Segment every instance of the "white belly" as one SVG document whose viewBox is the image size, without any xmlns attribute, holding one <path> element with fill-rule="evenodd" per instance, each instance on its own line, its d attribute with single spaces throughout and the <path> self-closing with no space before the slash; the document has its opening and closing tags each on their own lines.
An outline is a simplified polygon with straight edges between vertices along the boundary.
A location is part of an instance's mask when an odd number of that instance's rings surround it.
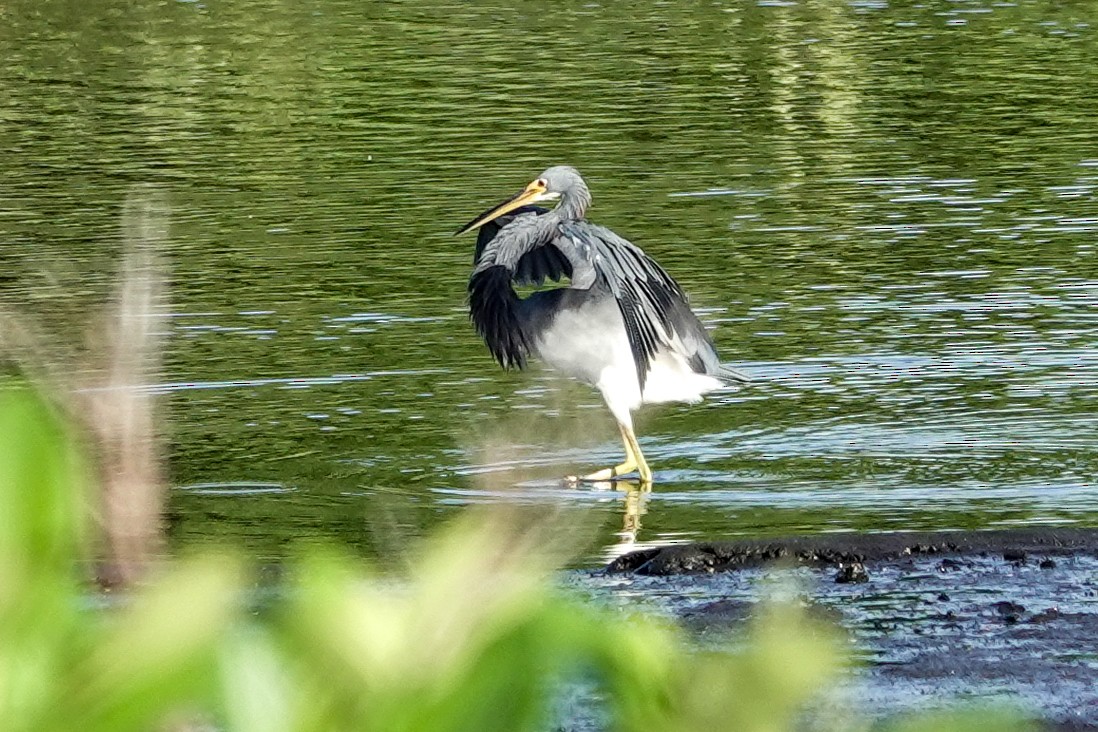
<svg viewBox="0 0 1098 732">
<path fill-rule="evenodd" d="M 711 376 L 695 373 L 683 357 L 666 349 L 659 351 L 651 361 L 643 394 L 639 388 L 635 365 L 622 318 L 615 302 L 604 300 L 582 308 L 558 313 L 551 327 L 541 333 L 535 346 L 541 361 L 562 373 L 593 385 L 601 392 L 607 405 L 619 422 L 631 425 L 630 413 L 642 404 L 680 401 L 697 402 L 705 393 L 723 386 L 719 380 Z"/>
<path fill-rule="evenodd" d="M 608 406 L 620 423 L 631 424 L 630 414 L 643 404 L 673 402 L 699 402 L 705 393 L 718 389 L 723 384 L 714 377 L 693 372 L 682 357 L 668 351 L 660 351 L 651 362 L 645 383 L 643 394 L 640 393 L 634 360 L 626 342 L 626 351 L 624 359 L 603 369 L 596 384 Z"/>
<path fill-rule="evenodd" d="M 619 363 L 623 356 L 631 360 L 628 341 L 621 316 L 616 304 L 612 299 L 599 299 L 579 306 L 567 308 L 556 314 L 550 327 L 543 329 L 534 345 L 538 356 L 543 362 L 564 374 L 597 386 L 605 369 Z"/>
</svg>

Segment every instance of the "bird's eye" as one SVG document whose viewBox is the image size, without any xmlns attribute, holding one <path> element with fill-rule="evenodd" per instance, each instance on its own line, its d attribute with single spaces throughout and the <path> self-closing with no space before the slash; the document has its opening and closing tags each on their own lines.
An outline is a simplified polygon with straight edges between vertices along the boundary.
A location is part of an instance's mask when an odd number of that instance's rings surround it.
<svg viewBox="0 0 1098 732">
<path fill-rule="evenodd" d="M 540 187 L 547 190 L 548 186 L 547 181 L 544 179 L 540 179 L 536 181 L 536 184 Z"/>
</svg>

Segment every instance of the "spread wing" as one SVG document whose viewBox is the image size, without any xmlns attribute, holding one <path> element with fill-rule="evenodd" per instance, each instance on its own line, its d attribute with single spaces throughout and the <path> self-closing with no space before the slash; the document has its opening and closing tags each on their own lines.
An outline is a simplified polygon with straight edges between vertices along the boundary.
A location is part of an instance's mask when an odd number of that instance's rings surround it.
<svg viewBox="0 0 1098 732">
<path fill-rule="evenodd" d="M 623 318 L 642 391 L 652 358 L 662 346 L 683 356 L 694 371 L 717 375 L 721 368 L 715 349 L 704 327 L 690 309 L 686 295 L 676 281 L 637 246 L 606 228 L 582 220 L 562 223 L 559 235 L 549 248 L 558 248 L 573 265 L 572 283 L 574 287 L 590 287 L 597 282 L 608 288 L 616 300 Z"/>
<path fill-rule="evenodd" d="M 530 205 L 482 226 L 477 243 L 474 278 L 488 276 L 483 273 L 500 265 L 514 283 L 541 285 L 547 278 L 558 281 L 565 276 L 571 278 L 570 286 L 577 289 L 604 288 L 614 297 L 623 319 L 640 386 L 643 391 L 652 360 L 662 348 L 681 356 L 695 372 L 708 374 L 725 379 L 746 380 L 744 376 L 722 367 L 714 346 L 704 327 L 690 309 L 687 297 L 674 279 L 638 247 L 610 230 L 583 220 L 565 220 L 546 227 L 545 210 Z"/>
<path fill-rule="evenodd" d="M 572 277 L 572 266 L 561 250 L 553 246 L 542 246 L 533 248 L 521 256 L 513 269 L 512 279 L 516 284 L 542 286 L 546 279 L 558 282 L 564 277 Z M 519 217 L 526 214 L 542 215 L 549 210 L 538 206 L 524 206 L 485 224 L 479 230 L 473 262 L 477 265 L 489 244 L 503 228 L 513 223 Z"/>
</svg>

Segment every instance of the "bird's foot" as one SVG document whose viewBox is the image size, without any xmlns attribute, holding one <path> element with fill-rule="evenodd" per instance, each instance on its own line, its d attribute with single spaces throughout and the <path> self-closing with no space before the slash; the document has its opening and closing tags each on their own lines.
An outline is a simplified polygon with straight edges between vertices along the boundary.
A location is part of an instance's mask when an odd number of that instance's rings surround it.
<svg viewBox="0 0 1098 732">
<path fill-rule="evenodd" d="M 565 477 L 565 481 L 571 484 L 576 484 L 582 482 L 598 482 L 615 480 L 624 475 L 635 472 L 639 466 L 634 462 L 628 461 L 611 468 L 607 468 L 581 476 L 571 475 Z"/>
</svg>

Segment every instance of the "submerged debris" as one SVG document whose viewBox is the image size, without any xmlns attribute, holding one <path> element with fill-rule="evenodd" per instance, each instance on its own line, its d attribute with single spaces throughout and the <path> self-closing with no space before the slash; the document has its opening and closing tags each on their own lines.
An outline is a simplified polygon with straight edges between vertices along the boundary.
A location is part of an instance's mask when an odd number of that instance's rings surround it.
<svg viewBox="0 0 1098 732">
<path fill-rule="evenodd" d="M 864 565 L 860 562 L 853 562 L 849 563 L 840 563 L 838 572 L 835 576 L 835 582 L 840 584 L 849 583 L 863 583 L 869 581 L 869 575 Z"/>
</svg>

